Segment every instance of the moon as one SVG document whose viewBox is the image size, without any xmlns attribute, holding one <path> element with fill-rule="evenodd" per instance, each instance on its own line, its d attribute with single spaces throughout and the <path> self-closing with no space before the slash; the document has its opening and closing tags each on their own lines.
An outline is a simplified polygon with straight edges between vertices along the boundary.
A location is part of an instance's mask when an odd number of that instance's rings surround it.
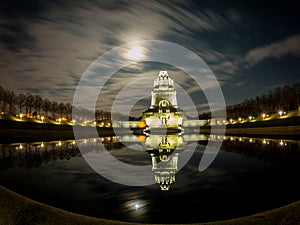
<svg viewBox="0 0 300 225">
<path fill-rule="evenodd" d="M 139 61 L 143 60 L 145 56 L 144 53 L 144 49 L 143 47 L 139 45 L 136 45 L 134 46 L 130 49 L 129 50 L 127 54 L 128 59 L 135 61 Z"/>
</svg>

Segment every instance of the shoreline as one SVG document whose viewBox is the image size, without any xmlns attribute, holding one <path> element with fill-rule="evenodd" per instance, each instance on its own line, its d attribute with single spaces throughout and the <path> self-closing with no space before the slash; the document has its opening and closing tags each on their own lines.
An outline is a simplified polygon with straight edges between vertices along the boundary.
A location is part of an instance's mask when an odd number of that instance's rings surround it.
<svg viewBox="0 0 300 225">
<path fill-rule="evenodd" d="M 53 128 L 49 129 L 38 129 L 4 128 L 0 127 L 0 143 L 19 142 L 43 141 L 50 140 L 73 140 L 75 139 L 72 126 L 64 129 L 57 129 Z M 250 127 L 240 128 L 226 127 L 225 135 L 229 136 L 231 135 L 242 136 L 265 137 L 265 136 L 274 137 L 278 136 L 295 139 L 300 138 L 300 125 L 295 125 L 293 126 L 287 126 L 265 127 Z M 80 138 L 95 138 L 109 136 L 116 136 L 115 132 L 113 128 L 97 128 L 98 135 L 95 136 L 95 127 L 83 127 L 79 129 Z M 142 129 L 137 129 L 133 130 L 120 128 L 114 128 L 118 130 L 117 134 L 132 135 L 143 135 Z M 225 134 L 217 130 L 219 130 L 218 126 L 213 126 L 211 127 L 200 127 L 200 134 L 210 135 L 212 129 L 214 130 L 214 134 L 220 135 Z M 184 134 L 195 134 L 193 127 L 192 129 L 186 128 Z"/>
<path fill-rule="evenodd" d="M 19 142 L 48 141 L 46 140 L 74 140 L 73 126 L 64 124 L 57 125 L 57 124 L 40 123 L 30 122 L 19 122 L 7 120 L 0 120 L 0 143 Z M 300 138 L 300 124 L 300 117 L 292 117 L 294 118 L 283 119 L 279 119 L 268 121 L 263 121 L 244 123 L 229 124 L 221 126 L 216 125 L 212 126 L 200 126 L 200 134 L 210 135 L 212 128 L 215 134 L 223 134 L 219 129 L 225 127 L 225 135 L 249 136 L 266 137 L 264 136 L 274 137 L 278 136 L 295 139 Z M 143 128 L 136 129 L 104 127 L 97 127 L 98 137 L 95 133 L 95 127 L 87 126 L 80 126 L 76 125 L 77 135 L 81 138 L 93 138 L 109 136 L 115 136 L 115 132 L 114 129 L 116 129 L 118 134 L 129 135 L 127 134 L 143 135 Z M 193 127 L 183 127 L 185 130 L 185 134 L 192 134 L 199 133 L 199 128 Z"/>
<path fill-rule="evenodd" d="M 289 136 L 287 135 L 296 136 L 300 135 L 300 125 L 293 125 L 291 126 L 284 126 L 264 127 L 246 127 L 242 128 L 238 127 L 226 127 L 225 134 L 228 135 L 268 135 L 272 136 L 277 135 Z M 210 134 L 212 128 L 218 135 L 218 129 L 220 129 L 216 126 L 212 126 L 214 127 L 201 127 L 200 129 L 200 133 L 206 134 Z"/>
<path fill-rule="evenodd" d="M 49 225 L 53 224 L 60 225 L 98 225 L 103 224 L 110 225 L 114 224 L 117 225 L 142 224 L 140 223 L 118 221 L 99 218 L 91 217 L 70 212 L 48 205 L 35 201 L 14 192 L 0 185 L 0 224 L 3 225 L 9 224 L 13 225 L 24 224 L 32 224 Z M 298 224 L 300 223 L 300 200 L 287 205 L 274 209 L 248 216 L 221 221 L 200 223 L 193 223 L 191 224 L 214 225 L 257 225 L 255 224 L 266 225 L 283 224 L 287 225 Z"/>
</svg>

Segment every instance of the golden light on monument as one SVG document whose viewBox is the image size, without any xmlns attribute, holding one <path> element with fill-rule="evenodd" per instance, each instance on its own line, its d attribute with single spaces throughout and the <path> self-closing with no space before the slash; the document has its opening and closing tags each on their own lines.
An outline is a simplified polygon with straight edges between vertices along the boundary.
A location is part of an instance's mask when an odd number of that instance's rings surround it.
<svg viewBox="0 0 300 225">
<path fill-rule="evenodd" d="M 173 79 L 169 78 L 167 71 L 160 71 L 158 78 L 154 80 L 153 87 L 151 94 L 151 104 L 148 110 L 143 112 L 142 121 L 145 121 L 147 128 L 145 129 L 156 129 L 163 128 L 174 129 L 180 131 L 185 116 L 183 111 L 181 111 L 177 105 L 176 91 L 174 87 L 174 83 Z"/>
</svg>

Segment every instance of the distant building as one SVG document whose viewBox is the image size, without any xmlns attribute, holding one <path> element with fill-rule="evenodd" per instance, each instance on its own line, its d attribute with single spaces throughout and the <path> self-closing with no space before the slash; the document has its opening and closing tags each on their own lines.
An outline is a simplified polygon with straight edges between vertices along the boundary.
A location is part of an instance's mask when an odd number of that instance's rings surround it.
<svg viewBox="0 0 300 225">
<path fill-rule="evenodd" d="M 183 112 L 178 108 L 177 103 L 176 92 L 174 87 L 174 83 L 173 79 L 169 78 L 167 71 L 160 71 L 158 78 L 154 82 L 153 89 L 151 93 L 152 96 L 151 101 L 151 105 L 148 110 L 143 113 L 142 120 L 145 121 L 146 125 L 149 129 L 154 128 L 177 128 L 175 129 L 181 128 L 184 116 Z"/>
</svg>

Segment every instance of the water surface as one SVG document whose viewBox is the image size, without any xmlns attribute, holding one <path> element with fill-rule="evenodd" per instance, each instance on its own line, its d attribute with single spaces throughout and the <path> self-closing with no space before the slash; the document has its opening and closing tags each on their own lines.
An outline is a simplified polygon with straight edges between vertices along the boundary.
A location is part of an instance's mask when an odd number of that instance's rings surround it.
<svg viewBox="0 0 300 225">
<path fill-rule="evenodd" d="M 300 158 L 299 141 L 282 139 L 267 139 L 235 137 L 214 137 L 209 140 L 224 139 L 221 150 L 209 168 L 202 172 L 198 172 L 198 165 L 206 145 L 206 140 L 199 140 L 193 156 L 185 166 L 175 174 L 176 179 L 168 191 L 162 191 L 158 183 L 140 187 L 133 187 L 114 183 L 104 178 L 94 171 L 86 162 L 78 149 L 76 145 L 88 145 L 91 152 L 96 152 L 96 146 L 104 144 L 111 154 L 119 160 L 137 165 L 152 165 L 150 152 L 144 151 L 143 148 L 146 138 L 129 139 L 120 143 L 121 137 L 110 137 L 94 139 L 85 139 L 76 142 L 72 140 L 66 141 L 4 144 L 0 146 L 0 184 L 16 192 L 33 199 L 62 209 L 86 215 L 124 221 L 156 223 L 184 223 L 212 221 L 240 217 L 279 207 L 300 199 L 300 186 L 297 181 L 300 174 Z M 184 149 L 178 153 L 179 160 Z M 190 142 L 184 142 L 185 146 L 189 146 Z"/>
</svg>

